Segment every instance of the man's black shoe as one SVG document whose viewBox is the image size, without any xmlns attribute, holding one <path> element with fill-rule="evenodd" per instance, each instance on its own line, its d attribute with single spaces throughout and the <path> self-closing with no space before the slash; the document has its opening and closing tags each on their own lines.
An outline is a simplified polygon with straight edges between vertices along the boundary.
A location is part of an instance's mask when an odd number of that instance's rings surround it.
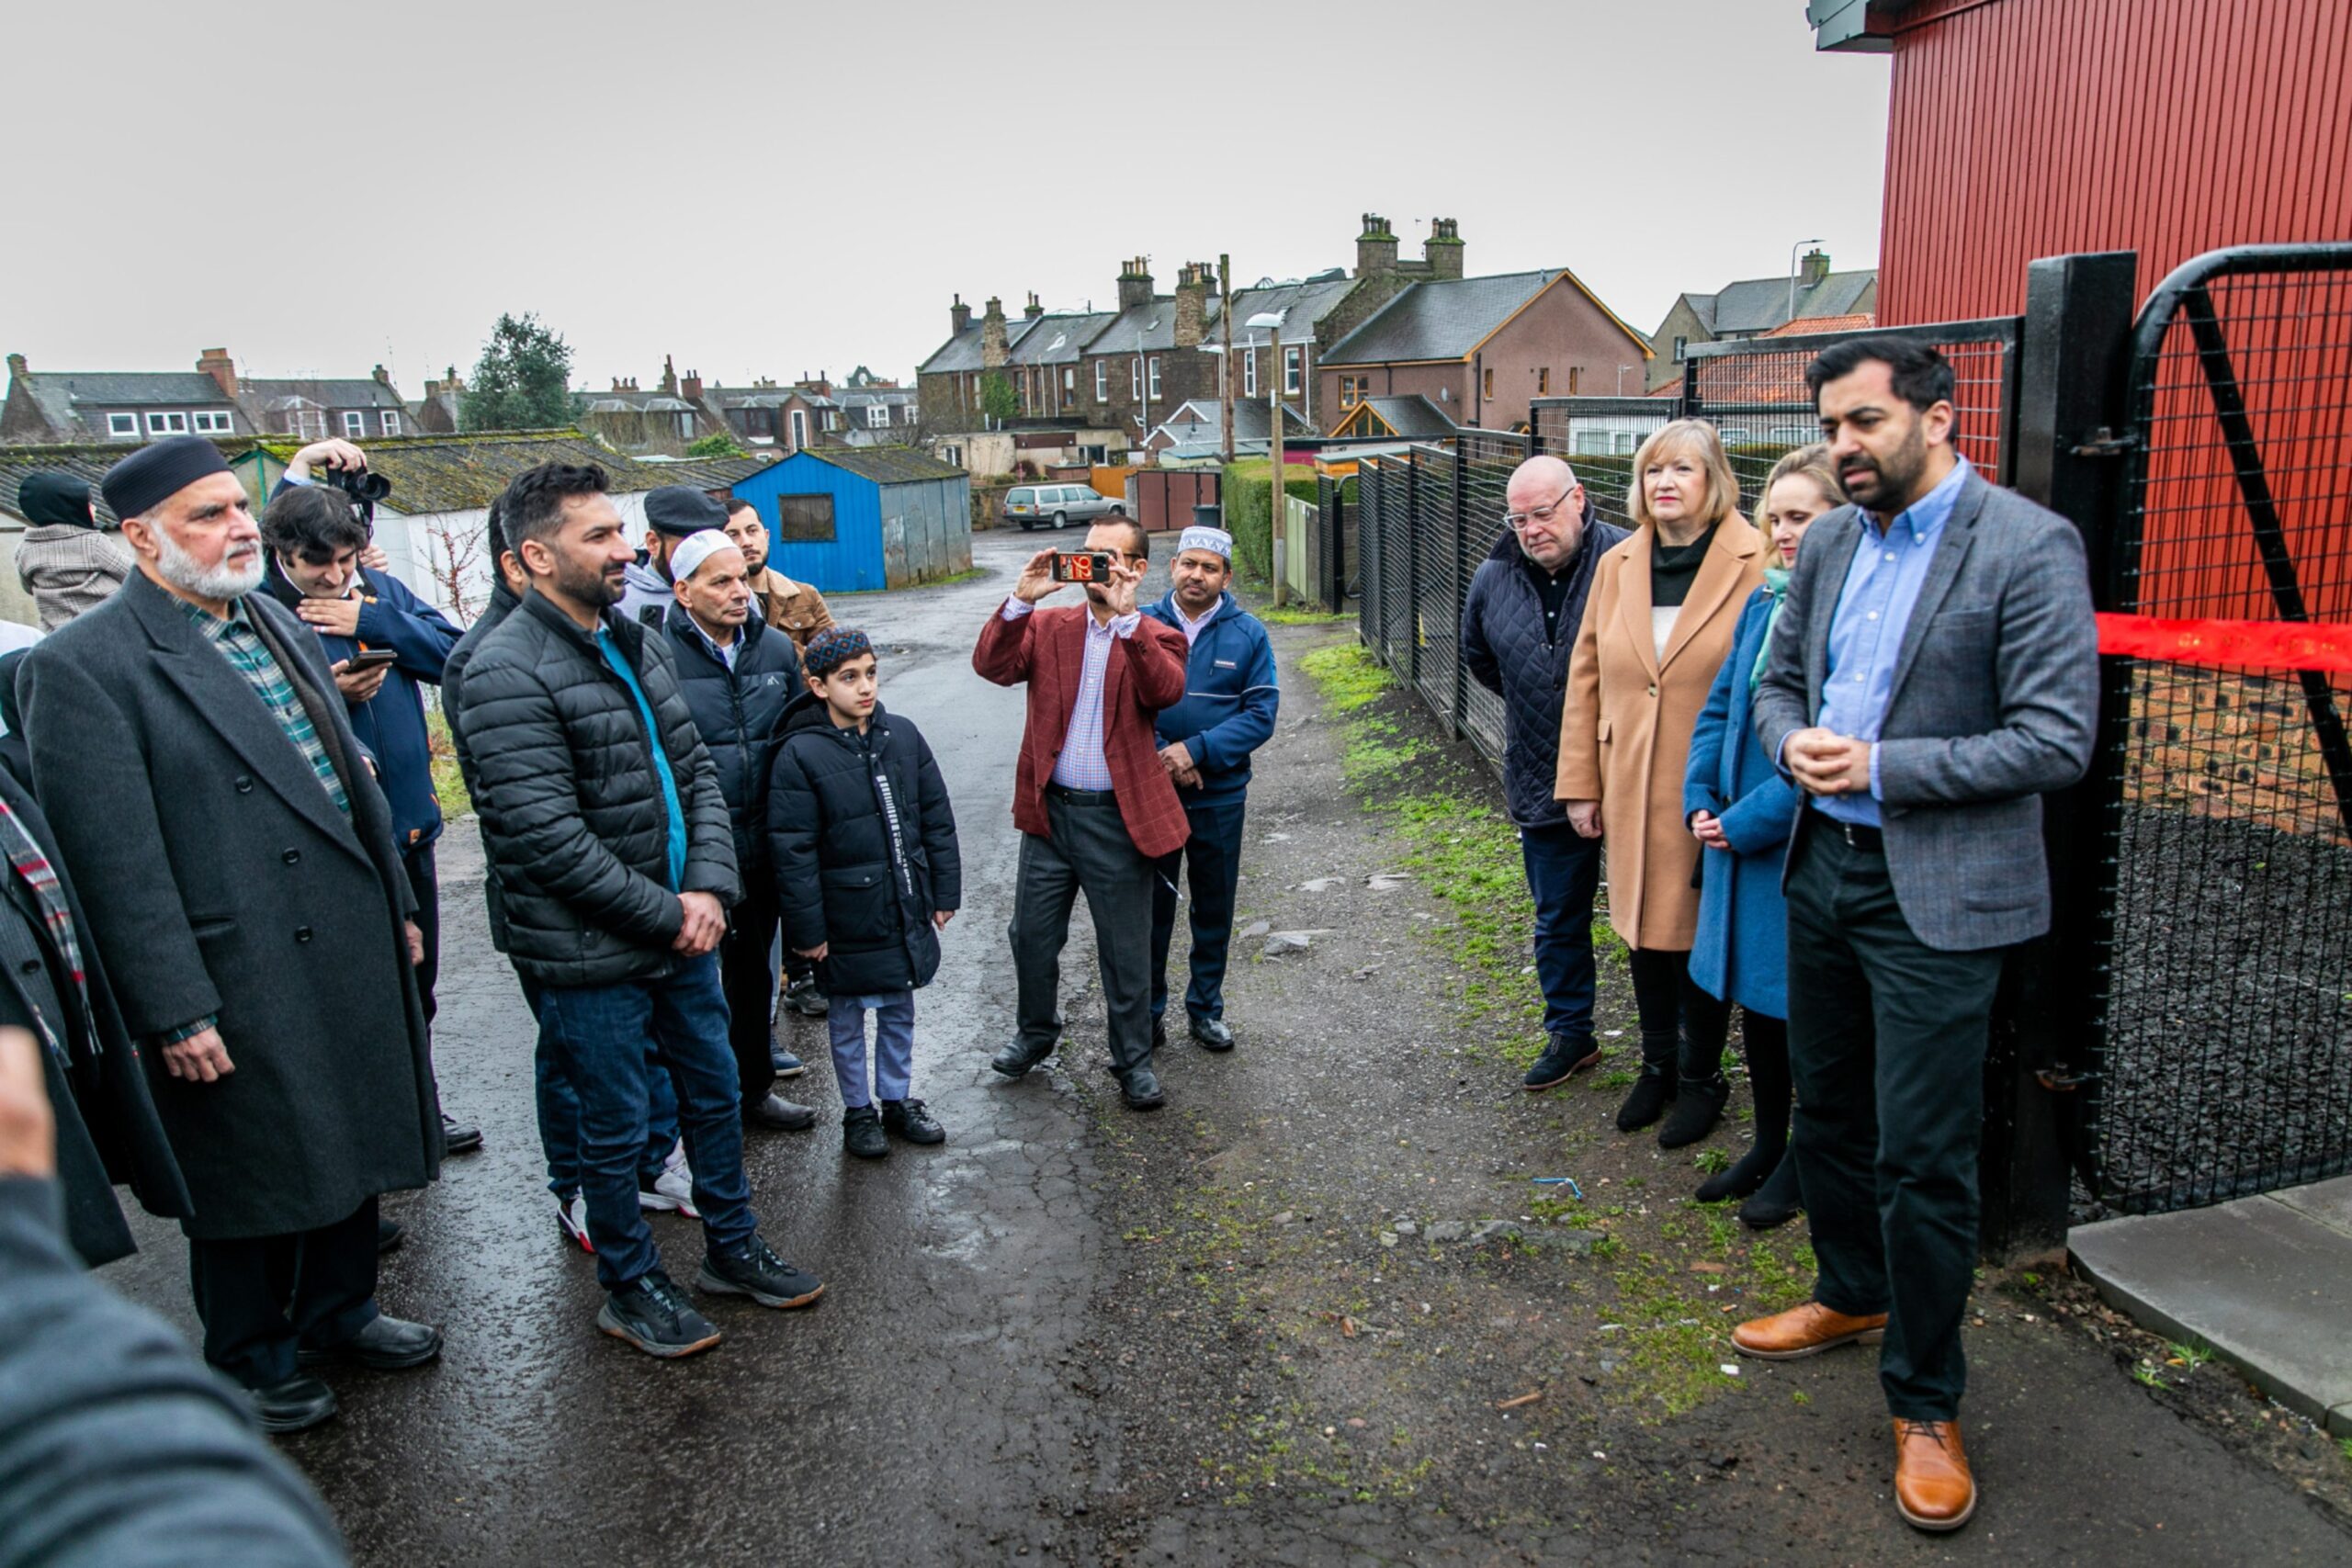
<svg viewBox="0 0 2352 1568">
<path fill-rule="evenodd" d="M 1190 1030 L 1193 1039 L 1212 1052 L 1226 1052 L 1234 1048 L 1235 1038 L 1231 1030 L 1221 1019 L 1193 1017 L 1190 1023 Z"/>
<path fill-rule="evenodd" d="M 1165 1096 L 1154 1073 L 1148 1066 L 1134 1068 L 1120 1077 L 1122 1097 L 1125 1104 L 1132 1110 L 1142 1111 L 1159 1109 L 1166 1103 Z"/>
<path fill-rule="evenodd" d="M 626 1341 L 645 1353 L 662 1359 L 677 1359 L 715 1347 L 722 1337 L 718 1329 L 694 1309 L 663 1271 L 656 1269 L 608 1295 L 595 1321 L 600 1331 Z"/>
<path fill-rule="evenodd" d="M 398 1249 L 404 1240 L 404 1228 L 396 1221 L 379 1215 L 377 1238 L 377 1249 L 380 1255 Z"/>
<path fill-rule="evenodd" d="M 823 1282 L 777 1256 L 762 1239 L 756 1235 L 732 1254 L 714 1249 L 707 1253 L 697 1275 L 697 1287 L 706 1292 L 746 1296 L 763 1306 L 783 1309 L 804 1307 L 815 1302 L 824 1292 Z"/>
<path fill-rule="evenodd" d="M 815 1123 L 816 1112 L 809 1108 L 786 1100 L 772 1092 L 757 1104 L 745 1108 L 745 1120 L 752 1124 L 775 1130 L 795 1132 L 809 1130 Z"/>
<path fill-rule="evenodd" d="M 1675 1098 L 1678 1079 L 1672 1071 L 1656 1072 L 1645 1070 L 1617 1114 L 1617 1124 L 1622 1132 L 1633 1132 L 1656 1122 L 1663 1113 L 1667 1103 Z"/>
<path fill-rule="evenodd" d="M 819 987 L 815 976 L 811 975 L 790 982 L 783 992 L 782 1006 L 804 1017 L 821 1018 L 829 1013 L 829 998 Z"/>
<path fill-rule="evenodd" d="M 1699 1142 L 1714 1129 L 1731 1093 L 1728 1081 L 1720 1072 L 1704 1080 L 1681 1080 L 1674 1111 L 1668 1118 L 1657 1137 L 1662 1148 L 1677 1148 Z"/>
<path fill-rule="evenodd" d="M 843 1146 L 846 1153 L 861 1158 L 883 1158 L 890 1152 L 879 1113 L 871 1105 L 847 1108 L 843 1113 Z"/>
<path fill-rule="evenodd" d="M 319 1425 L 336 1415 L 339 1405 L 334 1391 L 317 1378 L 305 1374 L 299 1375 L 270 1387 L 246 1390 L 247 1398 L 257 1423 L 266 1433 L 280 1434 L 298 1432 Z"/>
<path fill-rule="evenodd" d="M 881 1125 L 887 1133 L 914 1145 L 930 1145 L 946 1142 L 945 1130 L 929 1114 L 924 1100 L 910 1098 L 902 1100 L 884 1100 L 881 1106 Z"/>
<path fill-rule="evenodd" d="M 779 1046 L 771 1046 L 771 1066 L 775 1076 L 781 1079 L 799 1076 L 805 1071 L 805 1064 L 793 1053 Z"/>
<path fill-rule="evenodd" d="M 1049 1042 L 1041 1046 L 1033 1047 L 1017 1041 L 999 1051 L 991 1059 L 990 1066 L 994 1071 L 1008 1077 L 1019 1079 L 1052 1054 L 1057 1042 Z"/>
<path fill-rule="evenodd" d="M 1600 1052 L 1595 1042 L 1589 1038 L 1552 1035 L 1546 1049 L 1523 1077 L 1523 1087 L 1531 1092 L 1538 1092 L 1557 1086 L 1577 1073 L 1592 1066 L 1600 1060 Z"/>
<path fill-rule="evenodd" d="M 387 1371 L 410 1369 L 437 1359 L 444 1346 L 441 1332 L 433 1325 L 401 1320 L 380 1313 L 352 1338 L 334 1346 L 302 1348 L 299 1353 L 299 1363 L 305 1367 L 326 1365 L 355 1365 L 373 1370 Z"/>
<path fill-rule="evenodd" d="M 440 1118 L 446 1153 L 458 1153 L 477 1149 L 482 1145 L 482 1134 L 478 1125 L 458 1122 L 445 1112 Z"/>
</svg>

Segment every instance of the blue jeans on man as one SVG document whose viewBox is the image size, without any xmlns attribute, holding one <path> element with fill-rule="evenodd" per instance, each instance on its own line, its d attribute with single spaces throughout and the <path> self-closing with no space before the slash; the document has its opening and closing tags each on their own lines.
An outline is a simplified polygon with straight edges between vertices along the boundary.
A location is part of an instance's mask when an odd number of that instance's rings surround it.
<svg viewBox="0 0 2352 1568">
<path fill-rule="evenodd" d="M 1168 1004 L 1167 963 L 1174 930 L 1179 870 L 1189 872 L 1190 978 L 1184 999 L 1187 1013 L 1196 1020 L 1221 1020 L 1223 1010 L 1222 986 L 1227 969 L 1237 897 L 1247 798 L 1237 797 L 1224 803 L 1186 807 L 1190 835 L 1183 848 L 1159 859 L 1152 879 L 1152 1018 L 1162 1018 Z"/>
<path fill-rule="evenodd" d="M 543 1025 L 537 1032 L 534 1055 L 536 1111 L 550 1193 L 564 1201 L 582 1190 L 579 1123 L 581 1101 Z M 649 1132 L 639 1172 L 647 1181 L 659 1177 L 679 1139 L 678 1106 L 674 1089 L 665 1072 L 658 1071 L 650 1044 L 648 1051 Z M 536 1021 L 540 1013 L 540 987 L 527 976 L 517 974 L 526 1001 Z"/>
<path fill-rule="evenodd" d="M 713 1252 L 741 1247 L 757 1232 L 744 1168 L 740 1090 L 728 1034 L 729 1020 L 716 953 L 677 962 L 672 973 L 661 978 L 593 987 L 547 987 L 540 993 L 540 1026 L 579 1099 L 581 1182 L 600 1284 L 617 1291 L 661 1264 L 638 1201 L 639 1168 L 646 1151 L 652 1079 L 663 1069 L 676 1091 L 681 1128 L 694 1174 L 693 1195 Z"/>
<path fill-rule="evenodd" d="M 1544 1027 L 1548 1037 L 1589 1044 L 1593 1041 L 1596 968 L 1591 928 L 1600 870 L 1600 840 L 1583 838 L 1563 822 L 1521 829 L 1523 864 L 1535 908 L 1535 957 L 1537 973 L 1545 1002 Z"/>
</svg>

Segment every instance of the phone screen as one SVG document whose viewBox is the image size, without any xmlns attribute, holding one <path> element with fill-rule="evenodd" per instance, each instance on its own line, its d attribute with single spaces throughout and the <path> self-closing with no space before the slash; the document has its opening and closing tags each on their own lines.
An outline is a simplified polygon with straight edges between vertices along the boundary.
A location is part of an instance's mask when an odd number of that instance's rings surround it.
<svg viewBox="0 0 2352 1568">
<path fill-rule="evenodd" d="M 1054 558 L 1054 578 L 1057 581 L 1082 583 L 1108 582 L 1110 579 L 1110 556 L 1105 552 L 1057 552 Z"/>
<path fill-rule="evenodd" d="M 359 650 L 345 664 L 348 672 L 359 672 L 388 666 L 395 662 L 397 655 L 389 649 Z"/>
</svg>

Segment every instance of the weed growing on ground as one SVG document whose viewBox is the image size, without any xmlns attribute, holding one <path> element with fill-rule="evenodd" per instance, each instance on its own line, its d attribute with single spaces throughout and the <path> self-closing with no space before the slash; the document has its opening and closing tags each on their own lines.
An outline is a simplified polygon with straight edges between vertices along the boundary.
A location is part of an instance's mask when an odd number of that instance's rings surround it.
<svg viewBox="0 0 2352 1568">
<path fill-rule="evenodd" d="M 1310 607 L 1286 606 L 1280 608 L 1269 606 L 1252 612 L 1262 624 L 1276 626 L 1323 626 L 1354 623 L 1356 616 L 1331 613 Z"/>
</svg>

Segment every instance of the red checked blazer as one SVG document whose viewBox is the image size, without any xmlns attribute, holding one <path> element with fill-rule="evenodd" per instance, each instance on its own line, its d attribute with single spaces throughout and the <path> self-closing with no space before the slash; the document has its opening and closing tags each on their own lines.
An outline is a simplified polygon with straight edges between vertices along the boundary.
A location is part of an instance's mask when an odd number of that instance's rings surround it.
<svg viewBox="0 0 2352 1568">
<path fill-rule="evenodd" d="M 1182 847 L 1189 836 L 1188 820 L 1174 785 L 1159 759 L 1153 727 L 1154 714 L 1182 700 L 1187 686 L 1187 645 L 1181 632 L 1145 615 L 1129 637 L 1115 639 L 1104 670 L 1104 750 L 1124 825 L 1140 853 L 1156 858 Z M 990 613 L 972 657 L 978 675 L 1001 686 L 1028 683 L 1026 726 L 1016 777 L 1012 818 L 1022 831 L 1050 839 L 1044 795 L 1063 743 L 1083 674 L 1087 608 L 1039 608 L 1012 622 L 1003 618 L 1001 605 Z"/>
</svg>

